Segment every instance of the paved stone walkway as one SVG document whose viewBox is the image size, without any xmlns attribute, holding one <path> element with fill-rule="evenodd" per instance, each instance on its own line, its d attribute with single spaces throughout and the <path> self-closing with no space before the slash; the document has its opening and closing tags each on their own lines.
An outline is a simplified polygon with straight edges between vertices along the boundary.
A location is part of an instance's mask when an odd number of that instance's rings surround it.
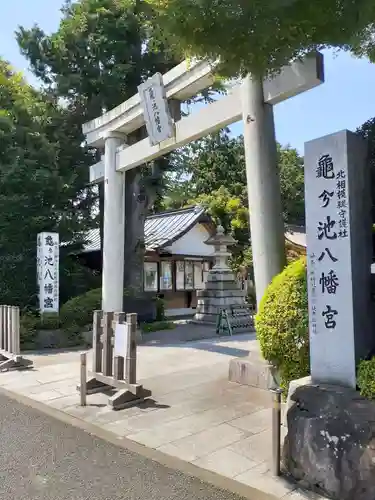
<svg viewBox="0 0 375 500">
<path fill-rule="evenodd" d="M 138 381 L 153 392 L 152 398 L 141 405 L 116 412 L 110 410 L 107 406 L 108 395 L 102 394 L 91 395 L 87 397 L 88 406 L 80 407 L 76 387 L 79 380 L 79 351 L 29 356 L 34 362 L 34 369 L 30 371 L 0 373 L 0 385 L 11 391 L 21 394 L 109 431 L 120 438 L 125 437 L 129 440 L 227 477 L 278 498 L 297 500 L 319 498 L 313 495 L 297 491 L 295 485 L 282 478 L 272 478 L 269 468 L 271 453 L 271 400 L 268 392 L 227 382 L 229 361 L 232 357 L 247 356 L 250 350 L 258 349 L 254 334 L 172 344 L 152 343 L 138 346 L 138 360 L 137 369 Z"/>
<path fill-rule="evenodd" d="M 175 344 L 207 339 L 211 339 L 216 337 L 216 328 L 211 326 L 204 326 L 193 324 L 188 320 L 175 321 L 176 326 L 174 329 L 147 333 L 143 333 L 141 344 Z"/>
</svg>

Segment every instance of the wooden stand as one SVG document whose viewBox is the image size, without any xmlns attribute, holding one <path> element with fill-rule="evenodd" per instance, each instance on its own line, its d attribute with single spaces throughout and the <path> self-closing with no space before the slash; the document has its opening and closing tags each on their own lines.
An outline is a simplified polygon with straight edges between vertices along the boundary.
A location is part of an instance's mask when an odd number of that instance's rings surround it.
<svg viewBox="0 0 375 500">
<path fill-rule="evenodd" d="M 82 393 L 91 394 L 115 389 L 119 389 L 113 396 L 109 397 L 108 404 L 114 411 L 140 403 L 146 398 L 151 396 L 151 391 L 144 389 L 142 385 L 136 383 L 136 340 L 137 314 L 127 314 L 125 322 L 125 314 L 99 311 L 94 311 L 93 326 L 93 366 L 89 374 L 90 378 L 86 381 L 83 372 L 82 364 L 86 360 L 81 356 L 81 385 L 79 389 L 81 396 L 81 402 L 85 400 Z M 126 357 L 114 355 L 115 332 L 116 324 L 125 324 L 127 329 L 126 344 L 124 348 Z"/>
<path fill-rule="evenodd" d="M 5 371 L 28 368 L 33 364 L 32 361 L 24 359 L 20 353 L 20 315 L 19 308 L 14 306 L 0 305 L 0 371 Z"/>
</svg>

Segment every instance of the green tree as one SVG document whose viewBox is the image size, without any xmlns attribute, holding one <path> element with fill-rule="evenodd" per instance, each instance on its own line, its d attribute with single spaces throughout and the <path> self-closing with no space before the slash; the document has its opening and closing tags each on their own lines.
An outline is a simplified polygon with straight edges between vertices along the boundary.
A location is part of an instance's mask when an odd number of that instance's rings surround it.
<svg viewBox="0 0 375 500">
<path fill-rule="evenodd" d="M 167 188 L 163 201 L 163 208 L 179 208 L 193 204 L 199 204 L 204 206 L 215 222 L 219 224 L 236 239 L 237 243 L 232 250 L 231 266 L 237 272 L 247 269 L 251 274 L 253 265 L 250 237 L 248 204 L 243 137 L 230 137 L 228 130 L 223 130 L 193 143 L 172 155 L 173 172 L 169 175 Z M 288 146 L 282 148 L 278 143 L 278 164 L 280 176 L 284 219 L 286 223 L 299 225 L 304 223 L 304 187 L 303 160 L 296 150 Z"/>
<path fill-rule="evenodd" d="M 17 33 L 17 39 L 22 52 L 29 61 L 33 72 L 49 89 L 54 88 L 57 95 L 80 107 L 81 118 L 82 122 L 95 118 L 105 111 L 113 108 L 137 92 L 137 85 L 156 71 L 165 72 L 176 63 L 155 35 L 155 20 L 153 10 L 139 0 L 80 0 L 74 2 L 67 0 L 61 10 L 62 18 L 59 28 L 55 33 L 47 34 L 38 26 L 27 29 L 21 26 Z"/>
<path fill-rule="evenodd" d="M 87 172 L 84 174 L 67 160 L 67 150 L 69 146 L 70 156 L 76 156 L 78 164 L 81 160 L 81 148 L 70 141 L 71 125 L 67 119 L 68 111 L 58 105 L 56 101 L 38 92 L 26 83 L 20 74 L 15 73 L 6 61 L 0 60 L 0 264 L 0 293 L 2 302 L 22 306 L 37 306 L 36 261 L 36 247 L 37 233 L 44 231 L 58 231 L 62 241 L 79 241 L 77 236 L 92 223 L 90 213 L 92 198 L 91 190 L 87 188 Z M 65 286 L 68 280 L 74 283 L 78 268 L 64 250 L 61 257 L 61 283 L 62 299 L 69 294 Z"/>
<path fill-rule="evenodd" d="M 241 199 L 233 196 L 225 186 L 222 186 L 218 189 L 210 193 L 212 194 L 202 194 L 190 202 L 190 205 L 192 202 L 204 206 L 214 221 L 216 225 L 222 225 L 225 231 L 226 232 L 231 232 L 235 239 L 242 244 L 248 244 L 249 238 L 249 231 L 248 227 L 249 215 L 247 207 L 243 203 Z"/>
<path fill-rule="evenodd" d="M 189 168 L 191 172 L 191 181 L 194 186 L 197 195 L 207 193 L 219 189 L 222 185 L 227 186 L 231 194 L 238 197 L 247 202 L 246 177 L 243 140 L 242 136 L 230 138 L 229 134 L 229 130 L 223 130 L 213 135 L 210 135 L 191 145 L 189 153 Z"/>
<path fill-rule="evenodd" d="M 244 153 L 243 136 L 229 137 L 229 130 L 222 130 L 216 134 L 210 135 L 177 152 L 173 157 L 174 172 L 169 181 L 166 203 L 174 207 L 185 206 L 189 198 L 207 195 L 225 186 L 232 197 L 239 198 L 247 207 L 247 186 Z M 304 224 L 304 183 L 303 160 L 296 150 L 289 146 L 283 147 L 278 144 L 277 150 L 284 218 L 285 222 L 291 224 Z"/>
<path fill-rule="evenodd" d="M 159 11 L 159 22 L 169 36 L 170 40 L 174 47 L 188 55 L 196 55 L 214 60 L 220 58 L 222 67 L 229 75 L 250 72 L 264 76 L 269 71 L 277 70 L 291 60 L 301 56 L 312 50 L 331 47 L 349 50 L 359 55 L 367 55 L 371 60 L 375 60 L 374 26 L 375 16 L 375 3 L 371 0 L 265 0 L 261 1 L 249 0 L 245 2 L 241 0 L 148 0 L 149 4 Z"/>
<path fill-rule="evenodd" d="M 375 117 L 367 121 L 358 128 L 356 132 L 360 135 L 367 141 L 368 147 L 368 162 L 370 170 L 371 183 L 372 205 L 372 221 L 375 222 Z"/>
<path fill-rule="evenodd" d="M 208 135 L 171 154 L 171 170 L 167 175 L 163 203 L 163 208 L 180 208 L 184 206 L 192 199 L 200 195 L 209 194 L 225 185 L 233 196 L 238 196 L 246 200 L 246 179 L 244 167 L 243 146 L 240 138 L 230 138 L 228 128 L 213 134 Z"/>
<path fill-rule="evenodd" d="M 189 179 L 183 176 L 178 172 L 177 173 L 172 171 L 166 173 L 164 180 L 164 188 L 162 196 L 161 196 L 157 207 L 158 211 L 176 209 L 182 208 L 188 205 L 189 201 L 193 199 L 195 195 L 195 191 Z"/>
<path fill-rule="evenodd" d="M 283 147 L 278 143 L 277 147 L 280 178 L 280 185 L 284 218 L 285 222 L 292 224 L 303 225 L 305 221 L 304 190 L 304 170 L 303 159 L 299 154 L 297 150 L 289 146 Z"/>
<path fill-rule="evenodd" d="M 78 121 L 85 122 L 116 106 L 136 93 L 139 84 L 157 71 L 164 73 L 176 64 L 167 47 L 160 42 L 158 25 L 152 7 L 139 0 L 81 0 L 76 2 L 67 2 L 62 10 L 62 20 L 57 31 L 49 36 L 38 25 L 30 29 L 20 28 L 17 37 L 22 53 L 28 58 L 33 72 L 44 84 L 48 90 L 68 102 Z M 139 167 L 126 173 L 125 277 L 125 285 L 142 292 L 144 248 L 144 220 L 149 210 L 158 198 L 162 183 L 163 172 L 170 166 L 167 158 L 162 158 L 149 168 Z M 130 140 L 135 140 L 145 136 L 145 129 L 139 129 Z M 100 190 L 101 209 L 99 213 L 103 214 L 103 186 Z M 97 157 L 103 152 L 97 150 Z"/>
<path fill-rule="evenodd" d="M 203 206 L 212 218 L 216 225 L 222 225 L 226 233 L 231 234 L 237 242 L 231 250 L 232 254 L 231 261 L 232 268 L 237 272 L 243 267 L 252 269 L 252 257 L 249 240 L 250 239 L 249 228 L 249 213 L 241 198 L 233 196 L 227 187 L 221 186 L 220 188 L 211 192 L 211 194 L 201 194 L 195 199 L 190 201 L 190 205 L 194 203 Z"/>
</svg>

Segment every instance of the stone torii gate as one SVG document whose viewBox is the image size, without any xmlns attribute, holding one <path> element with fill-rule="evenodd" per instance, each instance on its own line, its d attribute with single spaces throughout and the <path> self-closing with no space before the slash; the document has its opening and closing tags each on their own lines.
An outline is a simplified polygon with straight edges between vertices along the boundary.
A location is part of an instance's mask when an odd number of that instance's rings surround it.
<svg viewBox="0 0 375 500">
<path fill-rule="evenodd" d="M 104 148 L 102 160 L 90 168 L 90 182 L 95 183 L 104 181 L 104 216 L 102 306 L 103 311 L 121 311 L 123 307 L 124 235 L 125 229 L 124 172 L 151 161 L 206 135 L 242 119 L 244 126 L 244 141 L 250 217 L 250 225 L 254 264 L 255 282 L 258 304 L 272 278 L 281 271 L 285 261 L 284 228 L 282 216 L 279 175 L 278 177 L 273 110 L 273 105 L 315 87 L 324 82 L 323 55 L 317 52 L 308 56 L 303 60 L 284 67 L 276 77 L 262 81 L 248 76 L 232 88 L 227 95 L 184 118 L 174 122 L 172 136 L 154 145 L 148 137 L 131 145 L 127 145 L 127 135 L 145 125 L 145 117 L 140 95 L 136 95 L 99 117 L 83 125 L 83 130 L 88 145 Z M 170 104 L 174 101 L 185 101 L 214 83 L 214 67 L 205 61 L 183 62 L 161 76 L 166 98 Z"/>
</svg>

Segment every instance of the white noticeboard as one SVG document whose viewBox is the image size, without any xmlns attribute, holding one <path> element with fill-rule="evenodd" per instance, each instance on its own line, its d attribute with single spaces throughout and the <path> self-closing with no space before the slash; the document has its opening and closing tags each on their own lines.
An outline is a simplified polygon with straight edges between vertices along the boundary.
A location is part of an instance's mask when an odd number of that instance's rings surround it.
<svg viewBox="0 0 375 500">
<path fill-rule="evenodd" d="M 54 232 L 42 232 L 37 235 L 37 278 L 39 305 L 41 313 L 59 313 L 59 234 Z"/>
<path fill-rule="evenodd" d="M 305 143 L 305 197 L 306 209 L 309 318 L 311 373 L 314 380 L 343 384 L 355 387 L 354 333 L 353 310 L 352 271 L 350 229 L 350 206 L 348 170 L 348 160 L 346 150 L 346 139 L 344 135 L 335 134 Z"/>
<path fill-rule="evenodd" d="M 156 73 L 149 79 L 138 87 L 141 103 L 144 113 L 145 122 L 151 145 L 155 145 L 165 140 L 174 136 L 174 126 L 169 109 L 162 77 L 161 73 Z"/>
<path fill-rule="evenodd" d="M 126 357 L 127 346 L 129 341 L 128 328 L 128 324 L 123 324 L 117 323 L 116 326 L 115 331 L 114 354 L 115 356 L 119 356 Z"/>
</svg>

